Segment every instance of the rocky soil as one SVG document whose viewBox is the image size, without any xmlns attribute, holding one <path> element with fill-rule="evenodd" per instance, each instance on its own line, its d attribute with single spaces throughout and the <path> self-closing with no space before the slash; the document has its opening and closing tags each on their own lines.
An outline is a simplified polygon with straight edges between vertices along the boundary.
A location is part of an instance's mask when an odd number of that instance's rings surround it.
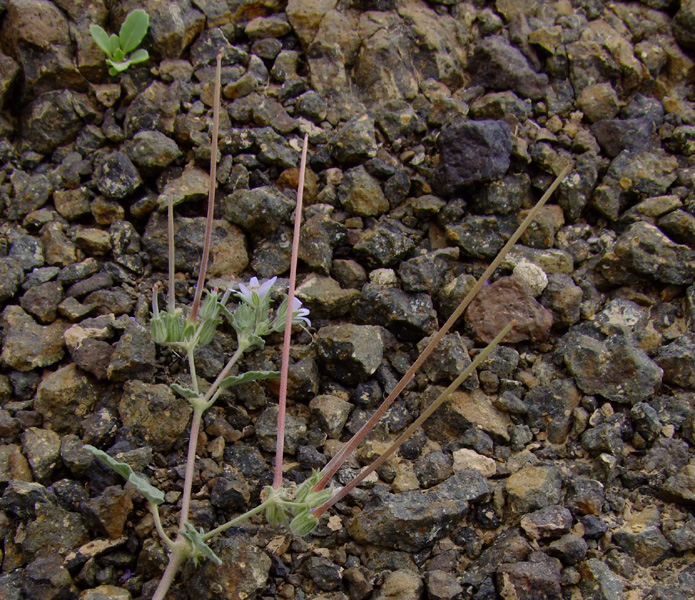
<svg viewBox="0 0 695 600">
<path fill-rule="evenodd" d="M 380 402 L 554 178 L 569 163 L 573 169 L 554 198 L 380 426 L 337 479 L 346 482 L 417 416 L 511 317 L 520 321 L 509 339 L 399 454 L 331 513 L 312 537 L 297 539 L 256 519 L 216 544 L 225 566 L 187 567 L 171 599 L 262 598 L 345 600 L 552 599 L 594 600 L 692 599 L 695 588 L 695 193 L 695 96 L 692 88 L 695 45 L 695 1 L 603 2 L 599 0 L 225 0 L 0 0 L 0 300 L 3 304 L 0 379 L 0 597 L 8 600 L 149 598 L 166 560 L 143 499 L 81 448 L 87 442 L 127 461 L 165 491 L 164 525 L 175 528 L 190 410 L 167 386 L 187 376 L 178 356 L 154 347 L 146 329 L 152 287 L 166 273 L 165 198 L 172 193 L 176 205 L 177 293 L 188 304 L 201 249 L 207 192 L 215 56 L 221 52 L 223 95 L 211 285 L 287 275 L 299 152 L 305 132 L 311 145 L 298 294 L 312 312 L 313 334 L 298 334 L 292 357 L 286 480 L 298 481 L 324 463 Z M 271 477 L 276 388 L 255 383 L 229 393 L 205 418 L 192 512 L 196 526 L 209 528 L 253 506 Z M 113 79 L 87 29 L 95 22 L 114 32 L 134 7 L 150 13 L 149 61 Z M 213 378 L 234 346 L 229 331 L 198 355 L 199 375 Z M 278 367 L 277 344 L 248 357 L 248 368 Z"/>
</svg>

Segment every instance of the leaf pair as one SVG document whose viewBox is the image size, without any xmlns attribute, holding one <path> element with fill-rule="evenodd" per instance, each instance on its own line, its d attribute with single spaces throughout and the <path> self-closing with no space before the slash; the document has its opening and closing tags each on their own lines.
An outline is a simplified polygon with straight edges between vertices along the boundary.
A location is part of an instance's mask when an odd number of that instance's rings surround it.
<svg viewBox="0 0 695 600">
<path fill-rule="evenodd" d="M 113 76 L 125 70 L 132 64 L 142 63 L 150 58 L 148 52 L 143 49 L 135 50 L 146 34 L 149 27 L 149 16 L 143 9 L 136 9 L 128 14 L 121 27 L 119 35 L 114 34 L 110 36 L 103 28 L 96 24 L 90 25 L 90 34 L 96 43 L 108 57 L 106 61 L 110 67 L 109 73 Z"/>
</svg>

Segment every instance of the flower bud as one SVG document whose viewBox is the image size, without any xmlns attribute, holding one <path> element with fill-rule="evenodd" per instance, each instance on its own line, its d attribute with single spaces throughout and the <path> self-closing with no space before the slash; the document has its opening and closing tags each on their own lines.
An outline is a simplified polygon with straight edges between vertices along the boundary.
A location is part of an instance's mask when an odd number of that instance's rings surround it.
<svg viewBox="0 0 695 600">
<path fill-rule="evenodd" d="M 152 319 L 150 323 L 150 331 L 152 339 L 155 343 L 161 344 L 167 341 L 167 328 L 165 320 L 162 316 Z"/>
<path fill-rule="evenodd" d="M 299 536 L 304 536 L 310 533 L 318 526 L 319 520 L 314 514 L 308 511 L 305 511 L 298 514 L 290 523 L 290 529 L 293 534 Z"/>
</svg>

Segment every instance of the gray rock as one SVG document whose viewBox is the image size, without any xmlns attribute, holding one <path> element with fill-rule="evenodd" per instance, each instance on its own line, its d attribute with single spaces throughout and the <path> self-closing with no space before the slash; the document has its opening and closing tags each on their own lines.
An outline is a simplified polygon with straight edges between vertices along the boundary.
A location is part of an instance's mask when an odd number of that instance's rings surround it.
<svg viewBox="0 0 695 600">
<path fill-rule="evenodd" d="M 328 275 L 333 265 L 333 252 L 335 247 L 346 244 L 347 240 L 347 233 L 345 228 L 342 224 L 335 221 L 327 214 L 318 214 L 309 218 L 302 226 L 300 235 L 299 258 L 311 268 Z"/>
<path fill-rule="evenodd" d="M 674 241 L 695 248 L 695 216 L 683 210 L 678 209 L 665 215 L 658 220 L 658 227 Z"/>
<path fill-rule="evenodd" d="M 342 568 L 327 558 L 318 556 L 314 556 L 308 558 L 302 565 L 301 569 L 309 579 L 313 581 L 320 590 L 327 591 L 334 591 L 341 588 L 342 574 Z"/>
<path fill-rule="evenodd" d="M 20 72 L 20 67 L 14 59 L 0 52 L 0 107 L 4 107 L 14 85 Z"/>
<path fill-rule="evenodd" d="M 353 405 L 335 396 L 329 395 L 318 395 L 310 401 L 309 407 L 313 415 L 317 418 L 322 430 L 331 438 L 335 439 L 339 439 L 343 429 L 353 408 Z"/>
<path fill-rule="evenodd" d="M 42 228 L 40 237 L 44 250 L 46 262 L 51 265 L 56 265 L 64 267 L 76 262 L 77 258 L 77 249 L 73 242 L 69 239 L 65 233 L 65 228 L 61 223 L 55 222 L 49 222 Z"/>
<path fill-rule="evenodd" d="M 419 458 L 415 463 L 414 468 L 414 472 L 421 487 L 427 489 L 441 483 L 453 475 L 453 461 L 452 457 L 439 450 L 435 450 Z"/>
<path fill-rule="evenodd" d="M 378 181 L 367 172 L 365 167 L 361 165 L 345 172 L 342 182 L 338 189 L 338 196 L 341 203 L 349 213 L 364 217 L 373 216 L 378 217 L 389 209 L 389 204 Z"/>
<path fill-rule="evenodd" d="M 608 453 L 614 456 L 622 456 L 625 450 L 620 424 L 614 420 L 609 420 L 606 422 L 600 423 L 586 430 L 581 436 L 580 440 L 582 447 L 596 456 L 602 453 Z"/>
<path fill-rule="evenodd" d="M 511 132 L 506 122 L 489 120 L 479 121 L 468 121 L 458 117 L 442 129 L 438 139 L 438 146 L 440 153 L 440 164 L 435 175 L 435 188 L 439 194 L 449 198 L 470 184 L 492 181 L 503 177 L 509 168 L 512 145 Z"/>
<path fill-rule="evenodd" d="M 688 505 L 695 503 L 695 464 L 688 464 L 677 473 L 668 478 L 661 488 L 662 493 L 668 498 L 676 502 Z"/>
<path fill-rule="evenodd" d="M 531 547 L 525 539 L 519 532 L 518 528 L 510 528 L 495 538 L 492 544 L 486 548 L 462 576 L 460 580 L 462 584 L 469 584 L 489 590 L 490 593 L 495 594 L 494 584 L 489 580 L 489 585 L 484 584 L 485 579 L 494 574 L 498 566 L 503 563 L 513 563 L 525 560 L 531 553 Z"/>
<path fill-rule="evenodd" d="M 575 340 L 575 343 L 564 356 L 565 364 L 575 379 L 578 387 L 586 394 L 598 394 L 612 401 L 633 404 L 650 398 L 661 384 L 663 371 L 644 351 L 634 345 L 630 339 L 623 335 L 611 335 L 603 342 L 580 334 Z"/>
<path fill-rule="evenodd" d="M 376 505 L 365 507 L 363 511 L 348 521 L 346 528 L 350 536 L 359 543 L 369 543 L 410 552 L 416 552 L 430 545 L 436 540 L 448 534 L 452 529 L 468 511 L 469 503 L 487 499 L 491 491 L 490 484 L 477 472 L 470 469 L 458 472 L 444 482 L 426 491 L 406 492 L 398 495 L 386 494 Z"/>
<path fill-rule="evenodd" d="M 214 220 L 208 274 L 209 278 L 220 277 L 229 278 L 242 272 L 248 265 L 248 256 L 245 237 L 240 229 L 223 220 Z M 178 217 L 175 221 L 175 257 L 176 269 L 184 272 L 197 274 L 204 240 L 206 221 L 204 217 L 192 218 Z M 167 220 L 165 215 L 155 212 L 151 217 L 142 240 L 145 249 L 148 253 L 154 266 L 163 271 L 168 268 Z"/>
<path fill-rule="evenodd" d="M 520 522 L 520 526 L 530 538 L 534 540 L 549 539 L 555 539 L 569 532 L 572 526 L 572 516 L 569 510 L 562 506 L 550 505 L 523 516 Z"/>
<path fill-rule="evenodd" d="M 671 544 L 676 552 L 686 552 L 695 548 L 695 521 L 689 520 L 683 524 L 665 533 L 666 537 Z"/>
<path fill-rule="evenodd" d="M 660 530 L 658 522 L 652 522 L 648 520 L 643 523 L 638 514 L 638 518 L 612 533 L 612 538 L 619 547 L 636 561 L 640 566 L 649 567 L 661 562 L 669 553 L 671 545 L 663 535 Z"/>
<path fill-rule="evenodd" d="M 554 325 L 560 327 L 568 327 L 578 322 L 581 316 L 581 303 L 583 299 L 583 291 L 579 286 L 575 285 L 573 280 L 570 276 L 563 274 L 551 274 L 548 278 L 548 284 L 543 293 L 541 300 L 541 304 L 552 311 Z"/>
<path fill-rule="evenodd" d="M 674 385 L 689 389 L 695 388 L 695 338 L 691 334 L 681 336 L 669 344 L 660 348 L 655 358 L 656 363 L 663 369 L 663 375 L 664 381 Z"/>
<path fill-rule="evenodd" d="M 455 576 L 442 570 L 434 569 L 436 570 L 430 570 L 425 574 L 425 580 L 428 600 L 451 600 L 460 596 L 463 591 L 463 587 L 458 582 Z"/>
<path fill-rule="evenodd" d="M 538 467 L 528 465 L 509 477 L 505 486 L 511 510 L 517 514 L 524 514 L 554 504 L 558 504 L 561 499 L 561 475 L 555 467 Z"/>
<path fill-rule="evenodd" d="M 375 133 L 375 119 L 367 114 L 363 114 L 348 121 L 336 131 L 329 145 L 332 157 L 339 163 L 347 165 L 354 165 L 376 156 L 377 148 Z"/>
<path fill-rule="evenodd" d="M 382 337 L 378 329 L 367 325 L 361 326 L 349 324 L 320 328 L 317 339 L 319 357 L 328 373 L 339 381 L 348 385 L 354 385 L 364 380 L 375 372 L 381 364 L 384 348 Z"/>
<path fill-rule="evenodd" d="M 38 209 L 45 205 L 54 190 L 54 186 L 46 175 L 40 174 L 31 175 L 19 170 L 15 170 L 10 179 L 14 192 L 8 210 L 8 217 L 13 220 L 19 220 L 25 216 L 30 212 Z M 17 235 L 11 235 L 12 239 Z"/>
<path fill-rule="evenodd" d="M 504 91 L 502 92 L 492 92 L 475 99 L 472 103 L 470 109 L 471 116 L 477 120 L 487 119 L 502 120 L 508 120 L 510 123 L 517 122 L 523 123 L 531 114 L 532 110 L 532 103 L 530 99 L 522 100 L 512 91 Z"/>
<path fill-rule="evenodd" d="M 358 291 L 353 289 L 343 290 L 335 279 L 319 276 L 310 278 L 297 288 L 297 296 L 311 311 L 311 315 L 322 316 L 341 316 L 348 312 L 353 303 L 360 295 Z"/>
<path fill-rule="evenodd" d="M 135 134 L 134 138 L 130 142 L 126 144 L 126 152 L 128 156 L 137 166 L 150 173 L 157 172 L 167 167 L 174 161 L 181 157 L 182 153 L 175 141 L 158 131 L 142 131 Z"/>
<path fill-rule="evenodd" d="M 679 44 L 685 48 L 690 49 L 695 48 L 695 6 L 690 2 L 684 2 L 680 4 L 679 9 L 674 18 L 673 31 L 674 36 Z"/>
<path fill-rule="evenodd" d="M 376 124 L 383 133 L 388 141 L 391 143 L 400 138 L 406 138 L 410 135 L 416 132 L 422 132 L 424 129 L 424 125 L 420 120 L 416 112 L 403 100 L 390 100 L 385 102 L 375 109 Z"/>
<path fill-rule="evenodd" d="M 548 81 L 547 75 L 535 73 L 520 50 L 514 47 L 502 36 L 490 36 L 483 39 L 476 47 L 468 67 L 474 75 L 475 84 L 498 90 L 511 90 L 526 98 L 539 99 L 544 97 Z"/>
<path fill-rule="evenodd" d="M 592 558 L 585 561 L 578 567 L 581 575 L 580 586 L 583 596 L 592 600 L 623 600 L 625 597 L 623 590 L 623 584 L 620 577 L 611 571 L 602 560 L 596 558 Z"/>
<path fill-rule="evenodd" d="M 566 506 L 577 515 L 600 515 L 603 510 L 603 505 L 605 501 L 605 492 L 604 485 L 599 481 L 585 477 L 573 477 L 569 479 L 565 502 Z"/>
<path fill-rule="evenodd" d="M 458 377 L 465 368 L 472 363 L 465 344 L 458 332 L 444 336 L 422 366 L 422 371 L 433 384 L 448 384 Z M 468 390 L 478 388 L 478 377 L 475 371 L 467 380 L 462 383 L 462 388 Z M 432 339 L 431 335 L 419 341 L 417 345 L 421 353 Z"/>
<path fill-rule="evenodd" d="M 106 372 L 108 378 L 112 381 L 125 381 L 136 378 L 151 379 L 156 367 L 156 350 L 148 329 L 131 322 L 129 322 L 114 349 Z"/>
<path fill-rule="evenodd" d="M 417 294 L 409 294 L 397 288 L 383 287 L 373 283 L 369 283 L 364 286 L 360 297 L 353 307 L 353 313 L 359 322 L 385 326 L 401 340 L 416 341 L 427 335 L 434 333 L 437 327 L 437 320 L 432 301 L 429 295 L 423 293 Z"/>
<path fill-rule="evenodd" d="M 28 523 L 26 527 L 26 536 L 22 542 L 21 546 L 26 555 L 31 558 L 55 555 L 62 558 L 72 550 L 88 542 L 90 538 L 80 513 L 68 511 L 54 504 L 46 503 L 38 503 L 35 509 L 36 516 L 34 520 Z"/>
<path fill-rule="evenodd" d="M 188 425 L 192 410 L 190 406 L 185 400 L 175 397 L 169 387 L 163 384 L 147 384 L 135 379 L 124 384 L 123 393 L 118 408 L 119 414 L 124 426 L 128 428 L 135 437 L 150 445 L 157 451 L 167 452 L 182 442 L 182 436 Z M 162 419 L 162 414 L 168 414 L 168 419 Z"/>
<path fill-rule="evenodd" d="M 44 600 L 59 600 L 63 599 L 70 600 L 78 597 L 78 589 L 71 577 L 69 572 L 63 565 L 63 560 L 58 556 L 44 556 L 36 559 L 27 565 L 22 578 L 22 591 L 26 597 Z"/>
<path fill-rule="evenodd" d="M 574 565 L 586 557 L 588 549 L 588 543 L 581 537 L 572 533 L 568 533 L 550 544 L 547 551 L 549 555 L 559 559 L 566 565 Z"/>
<path fill-rule="evenodd" d="M 497 216 L 471 216 L 463 219 L 458 223 L 445 226 L 447 241 L 452 243 L 459 247 L 465 254 L 474 258 L 485 259 L 493 259 L 505 244 L 504 223 Z"/>
<path fill-rule="evenodd" d="M 444 249 L 425 253 L 403 262 L 399 266 L 399 276 L 402 282 L 403 288 L 406 292 L 426 292 L 433 296 L 438 292 L 444 281 L 447 273 L 457 257 L 456 250 Z"/>
<path fill-rule="evenodd" d="M 563 208 L 566 220 L 571 223 L 575 223 L 588 203 L 598 178 L 598 162 L 596 154 L 591 152 L 585 152 L 578 157 L 574 168 L 561 183 L 556 192 L 557 203 Z"/>
<path fill-rule="evenodd" d="M 0 357 L 5 364 L 22 372 L 29 371 L 35 368 L 48 366 L 61 360 L 64 355 L 64 345 L 63 334 L 67 327 L 66 323 L 58 321 L 46 326 L 39 325 L 18 306 L 9 306 L 3 311 L 2 318 L 4 334 L 2 355 Z"/>
<path fill-rule="evenodd" d="M 415 244 L 403 229 L 399 222 L 390 219 L 386 219 L 364 233 L 353 247 L 355 254 L 369 267 L 373 268 L 393 266 L 407 256 L 413 249 Z"/>
<path fill-rule="evenodd" d="M 22 433 L 22 443 L 23 453 L 28 460 L 35 480 L 46 483 L 50 481 L 50 477 L 55 469 L 60 458 L 60 437 L 53 431 L 34 427 L 30 427 Z"/>
<path fill-rule="evenodd" d="M 118 151 L 109 154 L 101 155 L 95 160 L 95 170 L 94 177 L 97 188 L 104 195 L 110 198 L 123 199 L 133 193 L 142 183 L 140 175 L 128 156 L 122 152 Z"/>
<path fill-rule="evenodd" d="M 553 443 L 564 443 L 570 430 L 572 414 L 575 408 L 579 406 L 580 396 L 579 392 L 571 379 L 554 380 L 546 385 L 540 385 L 533 388 L 524 396 L 524 401 L 527 408 L 528 420 L 531 426 L 547 431 L 549 440 Z"/>
<path fill-rule="evenodd" d="M 23 138 L 35 151 L 47 154 L 51 153 L 56 148 L 73 140 L 83 126 L 82 115 L 83 108 L 87 103 L 86 96 L 67 90 L 46 92 L 27 105 L 22 114 L 22 126 Z"/>
<path fill-rule="evenodd" d="M 262 412 L 256 422 L 256 438 L 262 450 L 269 452 L 274 452 L 275 448 L 277 433 L 277 422 L 278 406 L 271 406 Z M 288 454 L 293 455 L 297 452 L 297 448 L 307 431 L 306 423 L 302 420 L 291 415 L 287 415 L 285 425 L 285 450 Z"/>
<path fill-rule="evenodd" d="M 253 235 L 266 235 L 272 232 L 289 220 L 290 215 L 293 209 L 293 204 L 288 198 L 271 187 L 265 186 L 249 190 L 238 190 L 225 198 L 222 203 L 222 208 L 227 219 Z"/>
<path fill-rule="evenodd" d="M 22 296 L 20 303 L 24 310 L 38 319 L 43 324 L 47 324 L 52 322 L 56 319 L 58 306 L 63 299 L 63 292 L 62 285 L 57 281 L 53 281 L 44 283 L 30 289 Z"/>
<path fill-rule="evenodd" d="M 563 597 L 561 591 L 561 574 L 559 566 L 553 561 L 548 559 L 537 562 L 519 562 L 512 564 L 502 564 L 497 568 L 496 579 L 498 588 L 519 600 L 530 600 L 541 597 L 548 600 L 559 600 Z"/>
<path fill-rule="evenodd" d="M 42 416 L 45 422 L 55 431 L 62 434 L 71 433 L 78 429 L 80 423 L 92 409 L 98 398 L 98 390 L 78 368 L 74 363 L 47 375 L 40 383 L 37 391 L 34 407 Z"/>
<path fill-rule="evenodd" d="M 517 213 L 525 200 L 531 200 L 531 184 L 529 176 L 524 173 L 506 175 L 499 181 L 494 181 L 483 186 L 475 193 L 471 204 L 476 214 L 483 215 L 499 214 L 501 215 Z"/>
<path fill-rule="evenodd" d="M 24 273 L 20 265 L 13 259 L 6 257 L 0 257 L 0 302 L 4 303 L 14 297 L 18 290 L 20 285 L 24 280 Z"/>
<path fill-rule="evenodd" d="M 616 158 L 622 151 L 627 150 L 634 153 L 640 153 L 648 150 L 657 144 L 656 127 L 655 122 L 647 117 L 640 117 L 629 119 L 602 119 L 592 125 L 591 130 L 602 149 L 609 157 Z"/>
</svg>

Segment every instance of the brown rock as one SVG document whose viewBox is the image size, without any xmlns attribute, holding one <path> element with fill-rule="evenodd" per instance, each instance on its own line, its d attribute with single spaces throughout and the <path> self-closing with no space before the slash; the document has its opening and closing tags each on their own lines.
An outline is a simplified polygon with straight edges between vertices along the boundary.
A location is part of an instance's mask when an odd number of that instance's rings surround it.
<svg viewBox="0 0 695 600">
<path fill-rule="evenodd" d="M 511 276 L 502 278 L 489 286 L 484 287 L 468 308 L 465 318 L 467 323 L 474 331 L 477 337 L 484 342 L 490 342 L 499 331 L 513 320 L 517 322 L 505 339 L 505 343 L 514 343 L 527 340 L 538 341 L 545 339 L 553 323 L 552 314 L 534 299 L 532 290 L 526 283 L 515 277 Z"/>
<path fill-rule="evenodd" d="M 64 356 L 64 344 L 63 333 L 67 328 L 67 324 L 61 321 L 57 321 L 47 326 L 40 326 L 26 313 L 19 306 L 7 306 L 2 315 L 2 324 L 4 331 L 3 349 L 0 358 L 5 364 L 20 371 L 29 371 L 35 368 L 47 366 L 57 362 Z"/>
</svg>

